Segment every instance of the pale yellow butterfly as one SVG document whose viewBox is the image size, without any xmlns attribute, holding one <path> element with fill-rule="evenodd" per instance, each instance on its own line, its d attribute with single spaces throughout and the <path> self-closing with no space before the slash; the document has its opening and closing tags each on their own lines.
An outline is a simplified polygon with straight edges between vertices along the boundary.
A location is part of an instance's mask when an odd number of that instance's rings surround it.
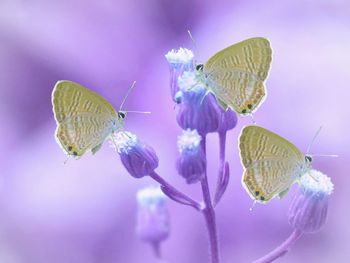
<svg viewBox="0 0 350 263">
<path fill-rule="evenodd" d="M 281 198 L 287 193 L 291 185 L 301 176 L 311 168 L 312 157 L 308 154 L 304 156 L 299 149 L 290 142 L 276 134 L 259 126 L 253 125 L 244 127 L 239 138 L 239 146 L 241 161 L 245 169 L 242 178 L 242 184 L 247 191 L 251 198 L 264 204 L 276 196 Z"/>
<path fill-rule="evenodd" d="M 109 102 L 99 95 L 89 90 L 77 83 L 70 81 L 63 80 L 57 82 L 52 93 L 52 100 L 54 116 L 57 124 L 56 137 L 58 143 L 67 155 L 78 158 L 82 156 L 86 151 L 90 150 L 94 154 L 100 149 L 103 143 L 112 133 L 122 129 L 124 126 L 124 122 L 127 112 L 121 110 L 127 96 L 124 99 L 119 111 L 116 111 Z M 133 85 L 129 90 L 132 90 Z"/>
<path fill-rule="evenodd" d="M 248 39 L 230 46 L 213 55 L 204 65 L 199 63 L 196 67 L 200 80 L 206 84 L 208 91 L 214 94 L 219 104 L 225 109 L 230 108 L 240 115 L 250 115 L 257 110 L 264 100 L 267 94 L 264 83 L 268 75 L 272 58 L 272 50 L 267 39 L 260 37 Z"/>
</svg>

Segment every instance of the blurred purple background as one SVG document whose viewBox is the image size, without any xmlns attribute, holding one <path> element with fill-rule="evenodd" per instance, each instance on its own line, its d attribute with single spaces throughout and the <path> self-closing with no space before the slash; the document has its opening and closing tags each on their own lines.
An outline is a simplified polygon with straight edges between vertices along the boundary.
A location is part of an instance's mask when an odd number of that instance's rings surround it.
<svg viewBox="0 0 350 263">
<path fill-rule="evenodd" d="M 249 37 L 262 36 L 270 39 L 274 52 L 271 72 L 267 81 L 268 98 L 254 117 L 260 125 L 268 128 L 293 142 L 304 152 L 319 126 L 323 124 L 323 129 L 313 148 L 314 153 L 339 154 L 339 158 L 317 158 L 313 166 L 331 176 L 336 188 L 330 200 L 328 220 L 324 228 L 317 234 L 304 236 L 280 262 L 349 262 L 350 226 L 348 161 L 350 156 L 348 109 L 350 74 L 350 4 L 347 0 L 267 1 L 189 1 L 151 0 L 147 1 L 125 0 L 82 1 L 2 0 L 0 4 L 0 73 L 1 163 L 0 186 L 0 263 L 64 263 L 155 262 L 151 249 L 135 237 L 136 208 L 136 190 L 153 182 L 146 178 L 137 180 L 128 175 L 120 163 L 119 158 L 106 144 L 95 157 L 88 154 L 78 161 L 71 160 L 64 166 L 65 156 L 54 140 L 55 123 L 51 108 L 51 93 L 56 80 L 71 79 L 99 93 L 117 107 L 134 79 L 138 84 L 127 102 L 126 109 L 152 111 L 151 115 L 129 114 L 125 127 L 154 147 L 160 158 L 159 173 L 184 191 L 200 198 L 199 185 L 187 186 L 175 172 L 176 138 L 180 131 L 176 124 L 174 106 L 170 96 L 168 66 L 164 56 L 169 49 L 181 47 L 194 48 L 186 32 L 187 28 L 192 31 L 204 61 L 222 48 Z M 286 216 L 295 188 L 282 200 L 275 200 L 264 206 L 259 204 L 250 212 L 252 201 L 241 186 L 240 180 L 242 171 L 237 150 L 237 137 L 242 126 L 251 122 L 249 118 L 239 119 L 239 125 L 229 134 L 227 151 L 232 179 L 225 196 L 217 209 L 218 224 L 223 262 L 248 262 L 265 254 L 285 239 L 291 231 Z M 163 244 L 164 259 L 169 263 L 208 262 L 207 247 L 207 235 L 203 218 L 192 209 L 169 201 L 172 229 L 171 237 Z M 209 175 L 214 186 L 218 163 L 218 137 L 214 134 L 209 137 Z"/>
</svg>

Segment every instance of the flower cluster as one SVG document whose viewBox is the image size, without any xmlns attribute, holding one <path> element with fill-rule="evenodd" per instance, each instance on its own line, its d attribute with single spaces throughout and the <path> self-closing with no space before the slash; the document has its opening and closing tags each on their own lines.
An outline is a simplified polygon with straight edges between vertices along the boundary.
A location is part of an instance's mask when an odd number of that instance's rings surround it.
<svg viewBox="0 0 350 263">
<path fill-rule="evenodd" d="M 183 130 L 182 135 L 178 137 L 178 143 L 179 155 L 176 166 L 178 172 L 189 184 L 200 182 L 203 196 L 203 207 L 201 210 L 205 218 L 210 236 L 212 262 L 219 262 L 218 239 L 216 229 L 214 208 L 218 203 L 226 190 L 229 180 L 229 166 L 225 159 L 225 153 L 226 135 L 227 131 L 234 128 L 237 123 L 237 115 L 230 109 L 224 109 L 217 103 L 216 99 L 202 80 L 194 66 L 194 57 L 192 52 L 180 48 L 178 51 L 172 50 L 166 56 L 170 67 L 171 79 L 171 92 L 173 99 L 177 104 L 178 109 L 177 116 L 177 122 Z M 207 133 L 217 132 L 219 134 L 220 146 L 220 162 L 216 189 L 214 199 L 211 198 L 206 169 L 207 164 L 206 157 L 206 139 Z M 198 208 L 197 204 L 191 206 Z M 185 204 L 189 202 L 182 202 Z"/>
<path fill-rule="evenodd" d="M 171 88 L 172 94 L 176 91 L 174 99 L 178 106 L 177 121 L 179 125 L 184 131 L 178 140 L 178 146 L 180 154 L 177 163 L 177 170 L 179 174 L 185 178 L 187 183 L 194 183 L 198 182 L 202 179 L 206 166 L 206 161 L 205 150 L 203 147 L 205 141 L 205 136 L 209 133 L 218 132 L 220 139 L 220 168 L 217 189 L 215 196 L 215 203 L 220 200 L 221 196 L 225 192 L 228 181 L 229 164 L 225 162 L 225 150 L 226 132 L 234 128 L 237 123 L 237 115 L 230 109 L 224 110 L 217 102 L 214 95 L 210 92 L 199 76 L 194 66 L 194 58 L 193 53 L 187 50 L 181 48 L 177 51 L 173 50 L 166 55 L 171 71 L 172 84 Z M 174 68 L 181 69 L 176 71 L 176 82 L 174 79 Z M 198 143 L 202 140 L 203 144 Z M 177 58 L 174 64 L 175 58 Z"/>
<path fill-rule="evenodd" d="M 136 178 L 149 176 L 160 184 L 160 188 L 144 188 L 137 193 L 138 211 L 136 231 L 141 240 L 151 243 L 155 249 L 156 255 L 160 258 L 160 251 L 159 244 L 169 236 L 169 216 L 165 200 L 166 196 L 181 204 L 190 206 L 201 212 L 205 219 L 209 234 L 212 262 L 219 262 L 218 240 L 216 227 L 215 208 L 226 190 L 229 180 L 230 167 L 225 158 L 226 133 L 237 125 L 237 115 L 230 109 L 223 109 L 217 102 L 215 97 L 209 90 L 195 69 L 194 57 L 193 52 L 187 49 L 181 48 L 177 50 L 172 50 L 166 54 L 171 74 L 171 94 L 178 107 L 177 122 L 183 130 L 177 141 L 179 153 L 176 163 L 176 172 L 185 179 L 188 184 L 200 183 L 202 191 L 203 201 L 199 202 L 193 199 L 174 187 L 155 171 L 159 163 L 158 158 L 153 148 L 143 143 L 132 133 L 123 131 L 113 135 L 112 140 L 114 146 L 120 156 L 122 162 L 129 174 Z M 304 233 L 312 233 L 318 231 L 324 224 L 327 216 L 328 200 L 333 190 L 333 185 L 327 176 L 316 170 L 310 170 L 299 179 L 300 190 L 298 194 L 294 199 L 289 209 L 288 220 L 293 229 L 292 235 L 280 246 L 273 251 L 256 262 L 263 263 L 271 262 L 286 253 L 294 242 Z M 214 197 L 212 199 L 207 172 L 206 143 L 206 134 L 217 132 L 219 138 L 220 154 L 219 158 L 220 162 L 217 179 L 217 185 Z"/>
<path fill-rule="evenodd" d="M 172 50 L 166 55 L 170 68 L 174 70 L 174 57 L 176 57 L 176 68 L 181 70 L 176 71 L 176 80 L 173 79 L 174 77 L 173 71 L 171 71 L 172 81 L 173 85 L 171 87 L 172 93 L 176 92 L 173 98 L 179 106 L 177 117 L 177 121 L 180 127 L 185 130 L 187 129 L 196 130 L 202 135 L 213 132 L 225 132 L 235 127 L 237 122 L 237 118 L 235 113 L 229 109 L 226 111 L 221 108 L 217 103 L 213 94 L 208 92 L 208 90 L 199 77 L 193 65 L 193 53 L 189 51 L 185 52 L 181 48 L 177 51 Z M 191 63 L 191 68 L 188 64 Z"/>
</svg>

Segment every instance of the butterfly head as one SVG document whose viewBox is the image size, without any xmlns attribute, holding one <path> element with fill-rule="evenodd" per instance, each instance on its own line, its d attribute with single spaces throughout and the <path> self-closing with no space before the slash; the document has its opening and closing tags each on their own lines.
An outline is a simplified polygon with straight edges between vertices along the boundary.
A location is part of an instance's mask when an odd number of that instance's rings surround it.
<svg viewBox="0 0 350 263">
<path fill-rule="evenodd" d="M 207 73 L 204 68 L 204 64 L 196 64 L 195 68 L 196 76 L 197 79 L 208 88 L 209 87 L 208 78 L 211 75 Z"/>
<path fill-rule="evenodd" d="M 126 111 L 118 111 L 117 113 L 117 117 L 113 120 L 112 127 L 112 132 L 118 131 L 123 128 L 124 124 L 124 121 L 126 117 L 127 113 Z"/>
</svg>

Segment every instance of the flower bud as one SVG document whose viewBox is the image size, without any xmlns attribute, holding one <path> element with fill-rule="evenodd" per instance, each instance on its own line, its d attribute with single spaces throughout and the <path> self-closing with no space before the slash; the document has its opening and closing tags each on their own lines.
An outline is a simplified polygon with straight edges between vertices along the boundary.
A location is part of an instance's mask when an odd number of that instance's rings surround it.
<svg viewBox="0 0 350 263">
<path fill-rule="evenodd" d="M 175 95 L 178 90 L 179 90 L 178 83 L 178 77 L 181 76 L 184 71 L 194 70 L 194 56 L 192 51 L 185 48 L 181 48 L 178 50 L 174 50 L 174 49 L 168 52 L 165 56 L 169 64 L 170 72 L 171 75 L 170 78 L 171 95 L 173 100 L 176 102 L 175 99 Z"/>
<path fill-rule="evenodd" d="M 138 236 L 142 241 L 152 243 L 150 244 L 156 245 L 167 238 L 169 236 L 170 228 L 170 223 L 168 210 L 166 204 L 166 197 L 163 193 L 159 187 L 148 187 L 138 191 L 137 196 L 138 210 L 137 219 L 136 232 Z"/>
<path fill-rule="evenodd" d="M 115 147 L 119 155 L 124 166 L 128 170 L 129 174 L 136 178 L 140 178 L 144 176 L 148 175 L 157 168 L 159 163 L 158 158 L 155 152 L 151 147 L 140 142 L 136 135 L 126 131 L 122 131 L 113 135 L 112 139 Z"/>
<path fill-rule="evenodd" d="M 334 187 L 329 177 L 322 173 L 316 170 L 311 170 L 304 174 L 300 179 L 299 186 L 300 184 L 299 193 L 294 198 L 289 209 L 288 218 L 289 222 L 294 229 L 307 233 L 313 233 L 318 231 L 324 224 L 326 219 L 328 206 L 328 200 L 333 191 Z"/>
<path fill-rule="evenodd" d="M 176 95 L 177 101 L 181 102 L 177 116 L 177 122 L 182 129 L 196 129 L 201 134 L 206 134 L 210 132 L 214 132 L 218 129 L 220 114 L 220 110 L 213 95 L 207 91 L 203 83 L 200 82 L 195 72 L 186 71 L 179 77 L 178 82 L 180 90 Z"/>
<path fill-rule="evenodd" d="M 232 129 L 236 126 L 237 122 L 237 117 L 235 113 L 231 109 L 223 110 L 221 106 L 217 105 L 219 109 L 219 124 L 217 130 L 219 133 L 222 132 L 227 132 L 227 131 Z"/>
<path fill-rule="evenodd" d="M 187 183 L 195 183 L 201 180 L 204 174 L 206 166 L 206 159 L 205 154 L 200 144 L 201 137 L 196 130 L 188 130 L 184 131 L 182 135 L 178 137 L 178 142 L 177 142 L 180 155 L 177 160 L 176 168 L 179 174 L 186 179 Z"/>
</svg>

